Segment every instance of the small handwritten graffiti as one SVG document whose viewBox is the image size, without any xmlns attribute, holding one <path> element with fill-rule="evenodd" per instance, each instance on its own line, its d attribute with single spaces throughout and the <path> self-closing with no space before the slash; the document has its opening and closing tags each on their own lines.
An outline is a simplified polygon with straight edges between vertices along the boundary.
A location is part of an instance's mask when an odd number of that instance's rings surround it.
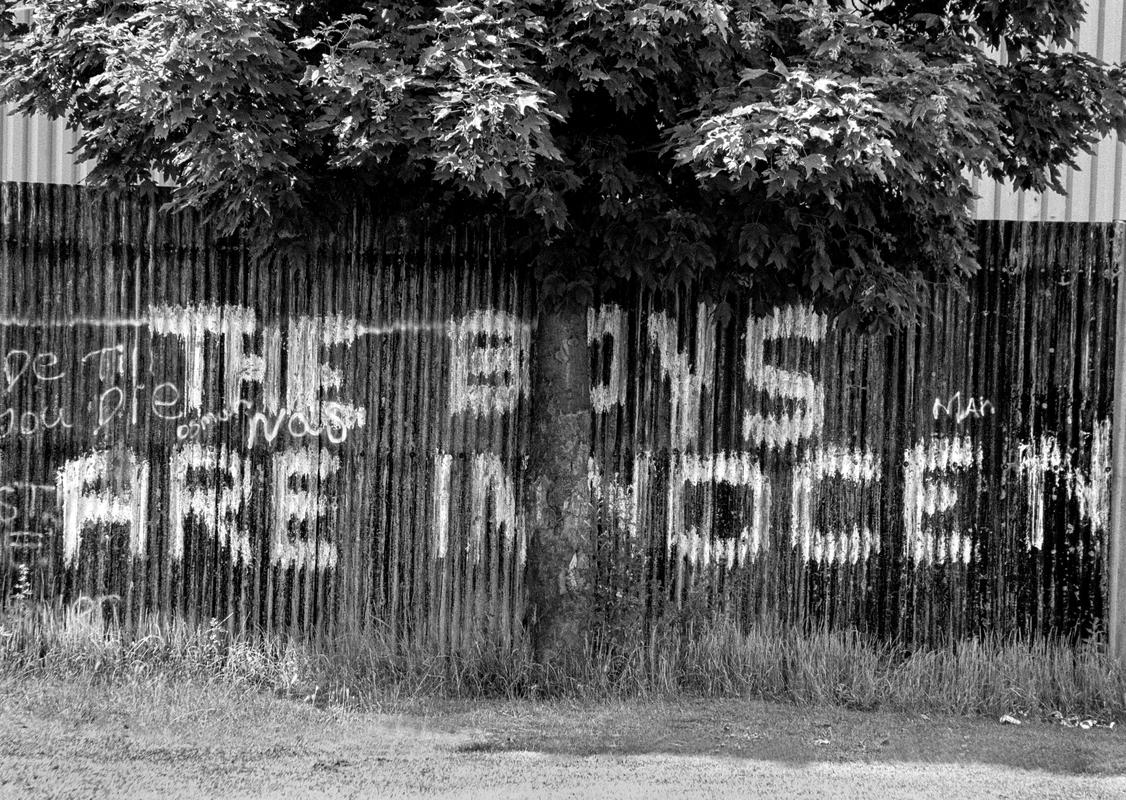
<svg viewBox="0 0 1126 800">
<path fill-rule="evenodd" d="M 16 481 L 0 485 L 0 529 L 4 529 L 5 543 L 18 562 L 40 551 L 57 528 L 59 520 L 54 503 L 55 485 L 26 481 Z"/>
<path fill-rule="evenodd" d="M 93 432 L 97 434 L 124 413 L 129 417 L 130 424 L 136 425 L 142 408 L 160 420 L 177 420 L 183 415 L 184 411 L 173 411 L 182 404 L 180 388 L 168 381 L 154 386 L 145 401 L 140 400 L 143 391 L 147 388 L 145 384 L 136 384 L 128 394 L 121 387 L 112 386 L 101 392 L 96 403 L 96 425 Z"/>
<path fill-rule="evenodd" d="M 317 425 L 311 422 L 305 412 L 298 411 L 294 412 L 284 408 L 271 416 L 258 411 L 251 417 L 247 439 L 247 447 L 253 447 L 258 440 L 259 434 L 268 443 L 272 443 L 278 436 L 284 422 L 284 431 L 294 439 L 317 438 L 323 434 L 331 443 L 338 444 L 346 440 L 350 431 L 364 425 L 366 417 L 364 409 L 330 401 L 323 404 L 323 424 Z"/>
<path fill-rule="evenodd" d="M 80 360 L 83 364 L 93 359 L 97 359 L 99 379 L 105 381 L 110 379 L 115 375 L 123 374 L 125 369 L 125 354 L 124 345 L 119 344 L 87 352 Z"/>
<path fill-rule="evenodd" d="M 46 352 L 34 354 L 22 349 L 8 350 L 0 364 L 0 373 L 2 373 L 4 385 L 4 393 L 10 393 L 16 384 L 22 377 L 30 372 L 36 380 L 47 382 L 57 381 L 65 376 L 66 372 L 58 370 L 59 358 L 54 352 Z"/>
<path fill-rule="evenodd" d="M 983 397 L 967 397 L 964 403 L 960 390 L 948 398 L 944 403 L 941 397 L 935 399 L 932 408 L 932 417 L 937 420 L 942 415 L 953 417 L 959 425 L 969 418 L 981 418 L 988 414 L 993 413 L 995 409 L 991 401 Z"/>
<path fill-rule="evenodd" d="M 196 440 L 216 426 L 238 416 L 243 411 L 253 407 L 249 400 L 238 400 L 234 405 L 217 413 L 209 412 L 202 415 L 197 418 L 178 425 L 176 431 L 178 441 L 191 440 Z"/>
<path fill-rule="evenodd" d="M 22 560 L 20 556 L 26 557 L 39 552 L 50 534 L 41 531 L 12 530 L 6 534 L 6 544 L 16 557 L 16 560 Z"/>
<path fill-rule="evenodd" d="M 43 431 L 49 431 L 55 428 L 69 429 L 74 427 L 68 412 L 65 408 L 42 408 L 38 410 L 28 410 L 20 412 L 12 408 L 6 408 L 0 411 L 0 439 L 6 438 L 17 435 L 28 437 L 33 436 Z"/>
</svg>

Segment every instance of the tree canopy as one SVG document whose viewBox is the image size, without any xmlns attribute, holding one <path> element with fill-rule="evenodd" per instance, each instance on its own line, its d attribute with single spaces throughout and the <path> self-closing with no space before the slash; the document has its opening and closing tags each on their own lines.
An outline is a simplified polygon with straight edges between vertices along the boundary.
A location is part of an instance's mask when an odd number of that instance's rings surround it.
<svg viewBox="0 0 1126 800">
<path fill-rule="evenodd" d="M 21 17 L 13 0 L 0 1 L 0 98 L 62 118 L 80 130 L 78 155 L 98 162 L 89 182 L 116 188 L 141 186 L 160 173 L 173 185 L 172 205 L 201 209 L 227 231 L 264 244 L 300 234 L 365 195 L 395 211 L 424 206 L 433 215 L 495 214 L 505 219 L 547 295 L 583 301 L 626 280 L 662 287 L 693 280 L 719 291 L 740 286 L 766 304 L 806 296 L 862 322 L 895 323 L 916 315 L 927 284 L 962 279 L 976 267 L 970 207 L 974 177 L 1009 178 L 1022 188 L 1058 187 L 1062 168 L 1126 121 L 1126 89 L 1122 69 L 1065 48 L 1082 17 L 1082 0 L 653 0 L 517 0 L 284 2 L 280 0 L 40 0 Z"/>
</svg>

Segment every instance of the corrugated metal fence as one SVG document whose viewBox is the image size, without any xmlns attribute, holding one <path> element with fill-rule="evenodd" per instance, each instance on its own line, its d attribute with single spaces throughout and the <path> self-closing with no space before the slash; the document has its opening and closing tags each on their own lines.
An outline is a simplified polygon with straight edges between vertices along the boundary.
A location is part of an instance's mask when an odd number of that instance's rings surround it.
<svg viewBox="0 0 1126 800">
<path fill-rule="evenodd" d="M 1110 435 L 1117 272 L 1113 225 L 989 223 L 979 226 L 983 270 L 967 295 L 942 290 L 925 325 L 894 337 L 860 336 L 838 329 L 809 308 L 788 307 L 760 320 L 738 306 L 730 315 L 692 299 L 639 296 L 623 306 L 605 305 L 590 316 L 595 375 L 595 489 L 601 497 L 599 583 L 608 599 L 631 595 L 650 619 L 674 607 L 723 612 L 745 623 L 761 618 L 851 626 L 907 641 L 936 641 L 986 630 L 1091 635 L 1102 619 L 1103 571 L 1109 521 Z"/>
<path fill-rule="evenodd" d="M 116 202 L 67 187 L 3 184 L 0 191 L 0 519 L 6 541 L 0 590 L 7 597 L 27 564 L 36 595 L 117 595 L 127 621 L 146 611 L 227 620 L 231 626 L 287 631 L 356 623 L 451 645 L 484 634 L 508 641 L 521 617 L 523 542 L 510 511 L 518 506 L 526 409 L 530 306 L 527 286 L 501 265 L 494 231 L 436 228 L 416 235 L 360 214 L 337 236 L 312 247 L 306 258 L 274 267 L 249 263 L 237 249 L 223 247 L 189 217 L 161 217 L 150 201 Z"/>
<path fill-rule="evenodd" d="M 501 233 L 491 227 L 406 226 L 359 213 L 305 256 L 272 266 L 252 262 L 187 217 L 162 217 L 151 200 L 116 201 L 71 187 L 3 183 L 0 187 L 0 534 L 0 597 L 26 586 L 42 597 L 118 596 L 127 621 L 148 613 L 226 620 L 231 629 L 331 632 L 347 625 L 454 649 L 484 640 L 511 642 L 521 631 L 525 548 L 524 499 L 533 301 L 524 273 L 506 260 Z M 851 625 L 889 637 L 932 641 L 986 629 L 1090 635 L 1101 620 L 1108 507 L 1116 265 L 1112 226 L 991 224 L 980 226 L 984 269 L 968 296 L 940 293 L 928 324 L 893 338 L 864 337 L 840 330 L 809 308 L 785 308 L 764 319 L 682 297 L 635 296 L 590 311 L 593 424 L 590 482 L 596 496 L 595 588 L 605 617 L 643 626 L 686 610 L 719 611 L 748 624 L 760 618 Z"/>
</svg>

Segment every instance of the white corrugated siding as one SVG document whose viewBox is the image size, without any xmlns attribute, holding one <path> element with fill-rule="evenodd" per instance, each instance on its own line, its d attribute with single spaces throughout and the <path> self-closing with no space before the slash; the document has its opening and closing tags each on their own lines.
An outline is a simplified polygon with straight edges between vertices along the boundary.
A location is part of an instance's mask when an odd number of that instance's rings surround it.
<svg viewBox="0 0 1126 800">
<path fill-rule="evenodd" d="M 1077 159 L 1078 169 L 1068 169 L 1063 180 L 1066 194 L 1014 191 L 1011 186 L 983 180 L 978 186 L 979 198 L 975 215 L 980 219 L 1040 221 L 1109 222 L 1125 218 L 1123 191 L 1126 186 L 1126 151 L 1115 135 L 1104 140 L 1092 155 L 1083 154 Z M 1124 0 L 1088 0 L 1088 13 L 1077 38 L 1077 49 L 1094 54 L 1106 62 L 1117 63 L 1126 59 L 1126 16 L 1123 12 Z"/>
<path fill-rule="evenodd" d="M 1126 152 L 1115 136 L 1101 143 L 1094 154 L 1081 156 L 1078 161 L 1080 169 L 1068 169 L 1064 179 L 1067 194 L 1014 191 L 1011 187 L 991 181 L 980 181 L 976 215 L 978 219 L 1083 221 L 1104 222 L 1124 219 L 1123 190 L 1126 185 Z M 60 122 L 38 117 L 9 116 L 8 108 L 0 107 L 0 180 L 57 184 L 76 184 L 83 180 L 88 170 L 86 165 L 77 163 L 71 154 L 76 135 Z M 1121 62 L 1126 56 L 1126 16 L 1123 12 L 1124 0 L 1089 0 L 1089 12 L 1078 36 L 1078 47 L 1109 62 Z"/>
<path fill-rule="evenodd" d="M 82 182 L 88 170 L 85 164 L 78 163 L 72 153 L 76 138 L 75 132 L 66 128 L 62 121 L 52 120 L 40 115 L 12 115 L 8 106 L 0 105 L 0 181 L 11 181 L 53 184 L 76 184 Z"/>
</svg>

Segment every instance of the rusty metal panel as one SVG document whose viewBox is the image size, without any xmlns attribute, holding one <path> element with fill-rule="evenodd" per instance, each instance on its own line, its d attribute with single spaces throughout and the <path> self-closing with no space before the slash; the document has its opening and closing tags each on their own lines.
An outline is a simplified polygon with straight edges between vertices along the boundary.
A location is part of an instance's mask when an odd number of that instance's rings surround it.
<svg viewBox="0 0 1126 800">
<path fill-rule="evenodd" d="M 969 293 L 939 292 L 927 323 L 896 337 L 878 338 L 846 332 L 806 306 L 781 308 L 764 318 L 685 297 L 608 300 L 590 314 L 595 444 L 590 478 L 599 504 L 596 583 L 606 606 L 626 605 L 651 623 L 675 611 L 733 616 L 745 625 L 767 621 L 848 626 L 907 641 L 935 641 L 985 631 L 1093 635 L 1102 618 L 1108 513 L 1116 267 L 1112 263 L 1112 226 L 990 223 L 979 226 L 983 269 Z"/>
<path fill-rule="evenodd" d="M 1126 217 L 1123 194 L 1126 189 L 1126 147 L 1114 134 L 1100 142 L 1092 154 L 1079 154 L 1075 168 L 1066 169 L 1063 180 L 1064 193 L 1051 192 L 1041 193 L 1016 190 L 1009 184 L 987 180 L 977 183 L 978 198 L 974 214 L 978 220 L 1006 220 L 1040 222 L 1112 222 Z M 1126 19 L 1123 0 L 1087 0 L 1086 16 L 1079 29 L 1074 50 L 1093 54 L 1107 63 L 1120 63 L 1126 60 Z"/>
<path fill-rule="evenodd" d="M 0 463 L 0 596 L 8 597 L 21 580 L 39 597 L 115 596 L 127 621 L 151 615 L 223 620 L 233 629 L 328 633 L 346 626 L 447 649 L 512 640 L 522 618 L 524 544 L 520 516 L 531 309 L 527 286 L 503 260 L 498 232 L 487 225 L 453 227 L 381 221 L 369 211 L 356 211 L 332 236 L 310 243 L 306 253 L 271 264 L 252 261 L 241 249 L 217 241 L 197 218 L 159 214 L 154 198 L 122 200 L 63 186 L 0 184 Z"/>
</svg>

